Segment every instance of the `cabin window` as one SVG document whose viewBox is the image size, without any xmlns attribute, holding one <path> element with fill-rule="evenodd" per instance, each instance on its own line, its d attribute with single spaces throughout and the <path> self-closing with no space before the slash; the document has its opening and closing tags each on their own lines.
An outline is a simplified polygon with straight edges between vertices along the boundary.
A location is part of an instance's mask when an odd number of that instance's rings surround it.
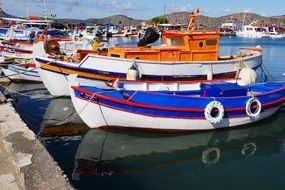
<svg viewBox="0 0 285 190">
<path fill-rule="evenodd" d="M 217 45 L 217 39 L 207 39 L 206 41 L 206 45 Z"/>
<path fill-rule="evenodd" d="M 202 41 L 200 42 L 199 43 L 199 47 L 202 48 L 204 47 L 204 42 Z"/>
<path fill-rule="evenodd" d="M 182 46 L 186 45 L 184 43 L 184 39 L 181 37 L 168 37 L 167 36 L 166 41 L 167 46 Z"/>
<path fill-rule="evenodd" d="M 112 52 L 111 57 L 120 57 L 120 55 L 118 54 L 113 54 Z"/>
</svg>

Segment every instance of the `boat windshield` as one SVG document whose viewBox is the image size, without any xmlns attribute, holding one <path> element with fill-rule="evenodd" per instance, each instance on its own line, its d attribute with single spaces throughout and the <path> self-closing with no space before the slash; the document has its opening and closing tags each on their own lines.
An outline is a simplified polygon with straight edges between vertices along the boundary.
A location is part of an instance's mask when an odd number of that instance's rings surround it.
<svg viewBox="0 0 285 190">
<path fill-rule="evenodd" d="M 43 29 L 47 27 L 47 24 L 45 23 L 23 23 L 24 28 L 36 28 Z"/>
<path fill-rule="evenodd" d="M 185 44 L 184 45 L 184 41 L 183 37 L 168 37 L 167 36 L 166 41 L 167 46 L 184 46 Z"/>
</svg>

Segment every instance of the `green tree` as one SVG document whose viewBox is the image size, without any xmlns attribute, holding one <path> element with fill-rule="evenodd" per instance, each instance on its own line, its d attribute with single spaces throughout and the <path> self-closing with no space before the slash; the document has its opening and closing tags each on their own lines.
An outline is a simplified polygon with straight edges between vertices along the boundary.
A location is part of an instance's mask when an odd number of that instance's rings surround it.
<svg viewBox="0 0 285 190">
<path fill-rule="evenodd" d="M 164 24 L 168 23 L 168 22 L 167 18 L 163 17 L 155 17 L 151 19 L 152 22 L 156 24 L 160 23 L 158 24 Z"/>
</svg>

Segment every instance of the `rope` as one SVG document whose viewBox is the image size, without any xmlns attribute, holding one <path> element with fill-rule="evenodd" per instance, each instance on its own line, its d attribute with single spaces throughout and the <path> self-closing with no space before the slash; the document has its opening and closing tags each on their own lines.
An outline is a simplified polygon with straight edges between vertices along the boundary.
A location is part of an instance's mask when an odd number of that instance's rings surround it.
<svg viewBox="0 0 285 190">
<path fill-rule="evenodd" d="M 87 106 L 89 103 L 93 98 L 96 94 L 97 93 L 93 93 L 93 94 L 89 100 L 84 106 L 81 110 L 75 113 L 68 118 L 54 125 L 61 125 L 66 123 L 72 120 L 77 116 L 83 111 L 84 111 L 84 110 Z"/>
<path fill-rule="evenodd" d="M 93 93 L 89 100 L 88 101 L 83 107 L 82 109 L 81 107 L 81 110 L 73 114 L 73 115 L 66 119 L 54 125 L 61 125 L 70 121 L 81 113 L 83 112 L 81 111 L 85 111 L 84 110 L 94 97 L 96 94 L 97 93 Z"/>
<path fill-rule="evenodd" d="M 96 94 L 97 93 L 93 93 L 89 100 L 88 101 L 83 107 L 81 110 L 73 114 L 73 115 L 66 119 L 54 125 L 61 125 L 70 121 L 75 117 L 79 115 L 83 110 L 84 112 L 84 110 L 94 97 Z"/>
<path fill-rule="evenodd" d="M 268 76 L 275 81 L 277 81 L 277 79 L 271 75 L 267 68 L 266 68 L 262 63 L 261 68 L 264 72 L 267 80 L 267 76 Z"/>
<path fill-rule="evenodd" d="M 238 57 L 237 60 L 237 64 L 238 64 L 236 73 L 235 78 L 238 78 L 241 70 L 244 66 L 243 59 L 240 57 Z"/>
<path fill-rule="evenodd" d="M 259 81 L 266 82 L 267 80 L 267 76 L 264 71 L 262 67 L 261 68 L 261 75 L 260 73 L 261 77 L 260 76 L 261 80 Z M 264 81 L 262 81 L 263 75 L 264 77 Z"/>
<path fill-rule="evenodd" d="M 92 95 L 86 104 L 82 107 L 80 111 L 78 111 L 72 115 L 68 118 L 54 125 L 61 125 L 70 121 L 75 117 L 77 116 L 84 111 L 84 110 L 94 97 L 96 94 L 108 93 L 116 91 L 122 91 L 120 90 L 114 89 L 113 91 L 103 92 L 93 93 Z M 101 112 L 102 113 L 101 107 L 99 104 Z M 104 119 L 106 123 L 107 124 L 106 120 L 105 119 L 104 117 Z"/>
<path fill-rule="evenodd" d="M 32 97 L 31 96 L 21 93 L 12 89 L 5 86 L 0 83 L 0 86 L 5 89 L 14 93 L 17 94 L 28 97 Z"/>
</svg>

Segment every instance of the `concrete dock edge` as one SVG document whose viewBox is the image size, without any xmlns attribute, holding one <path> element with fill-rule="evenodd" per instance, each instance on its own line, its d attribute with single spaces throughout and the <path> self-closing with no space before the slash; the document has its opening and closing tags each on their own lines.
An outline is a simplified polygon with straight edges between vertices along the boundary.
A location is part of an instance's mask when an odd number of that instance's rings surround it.
<svg viewBox="0 0 285 190">
<path fill-rule="evenodd" d="M 39 141 L 34 134 L 21 119 L 19 115 L 18 115 L 10 102 L 4 103 L 0 103 L 0 189 L 3 190 L 42 190 L 60 190 L 73 189 L 65 175 L 57 164 L 45 148 Z"/>
</svg>

